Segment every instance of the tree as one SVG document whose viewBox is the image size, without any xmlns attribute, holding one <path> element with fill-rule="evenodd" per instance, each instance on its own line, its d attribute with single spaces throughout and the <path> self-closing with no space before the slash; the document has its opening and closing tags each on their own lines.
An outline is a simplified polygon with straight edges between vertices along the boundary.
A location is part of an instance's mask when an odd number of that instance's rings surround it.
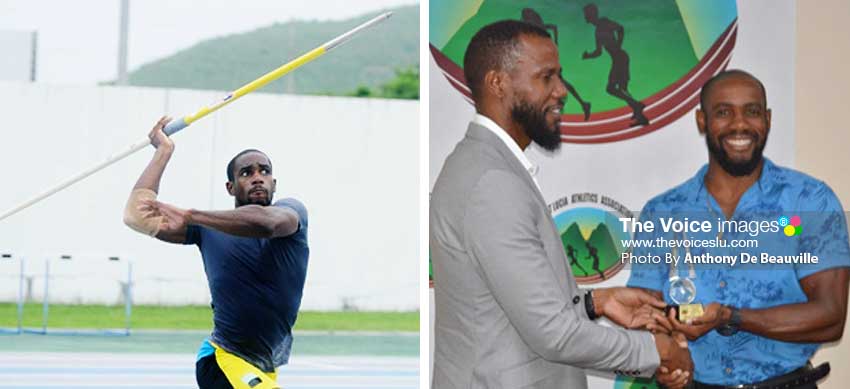
<svg viewBox="0 0 850 389">
<path fill-rule="evenodd" d="M 396 77 L 381 86 L 381 97 L 401 99 L 419 99 L 419 71 L 418 67 L 412 67 L 405 69 L 396 69 Z"/>
<path fill-rule="evenodd" d="M 384 83 L 377 88 L 379 90 L 373 90 L 366 86 L 361 85 L 354 91 L 347 94 L 348 96 L 359 97 L 373 97 L 395 99 L 419 99 L 419 72 L 418 65 L 404 69 L 395 69 L 396 77 Z"/>
<path fill-rule="evenodd" d="M 373 97 L 373 93 L 370 88 L 366 86 L 360 85 L 355 91 L 348 94 L 349 96 L 358 97 Z"/>
</svg>

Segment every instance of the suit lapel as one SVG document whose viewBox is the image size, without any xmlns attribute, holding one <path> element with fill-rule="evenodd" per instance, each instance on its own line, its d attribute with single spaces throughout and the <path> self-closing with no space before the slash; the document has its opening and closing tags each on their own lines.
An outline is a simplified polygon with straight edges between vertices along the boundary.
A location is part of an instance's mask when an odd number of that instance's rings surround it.
<svg viewBox="0 0 850 389">
<path fill-rule="evenodd" d="M 510 167 L 512 171 L 520 177 L 526 184 L 532 188 L 539 206 L 547 207 L 546 203 L 532 178 L 530 174 L 512 152 L 497 135 L 493 134 L 489 129 L 475 123 L 471 123 L 467 133 L 467 137 L 487 144 L 497 151 L 501 156 L 504 162 Z"/>
<path fill-rule="evenodd" d="M 537 204 L 544 209 L 547 216 L 549 215 L 548 206 L 542 196 L 529 172 L 524 167 L 522 164 L 498 136 L 488 129 L 475 123 L 470 123 L 466 136 L 473 140 L 483 142 L 498 152 L 507 166 L 529 186 L 534 194 Z M 574 281 L 571 270 L 567 265 L 567 258 L 562 248 L 559 255 L 548 257 L 557 276 L 561 281 L 562 290 L 569 296 L 571 290 L 575 288 Z M 561 245 L 560 238 L 553 220 L 549 217 L 548 221 L 551 231 L 557 238 L 557 244 Z M 541 235 L 541 239 L 550 239 L 543 235 L 547 234 L 547 231 L 540 231 Z"/>
</svg>

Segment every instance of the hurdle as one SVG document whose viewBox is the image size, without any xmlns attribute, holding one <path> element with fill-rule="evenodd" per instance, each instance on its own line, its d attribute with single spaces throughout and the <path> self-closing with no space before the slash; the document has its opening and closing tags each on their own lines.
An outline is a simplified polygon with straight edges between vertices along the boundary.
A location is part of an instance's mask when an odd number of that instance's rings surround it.
<svg viewBox="0 0 850 389">
<path fill-rule="evenodd" d="M 51 280 L 57 276 L 51 273 L 51 260 L 70 261 L 75 257 L 65 254 L 55 257 L 47 257 L 44 262 L 44 271 L 42 275 L 44 282 L 42 301 L 41 323 L 39 327 L 29 327 L 24 324 L 24 308 L 27 298 L 24 291 L 25 285 L 31 286 L 33 281 L 27 281 L 27 260 L 23 257 L 17 257 L 11 254 L 0 254 L 0 259 L 13 261 L 16 259 L 20 262 L 18 276 L 18 291 L 16 301 L 16 326 L 11 328 L 5 327 L 0 327 L 0 335 L 18 335 L 23 334 L 71 336 L 78 335 L 109 336 L 127 336 L 131 335 L 132 319 L 133 289 L 134 284 L 133 275 L 133 263 L 127 259 L 126 277 L 125 282 L 121 287 L 121 294 L 124 299 L 124 319 L 123 328 L 111 329 L 51 329 L 49 326 L 50 310 Z M 119 256 L 109 256 L 108 261 L 121 261 Z M 31 293 L 31 288 L 27 291 Z"/>
<path fill-rule="evenodd" d="M 20 262 L 18 280 L 18 292 L 16 302 L 17 307 L 16 312 L 16 326 L 13 328 L 8 328 L 0 327 L 0 335 L 6 335 L 10 334 L 15 335 L 22 333 L 23 325 L 23 288 L 24 282 L 25 260 L 20 258 Z M 14 259 L 13 255 L 8 253 L 0 254 L 0 260 L 5 261 L 13 261 Z"/>
</svg>

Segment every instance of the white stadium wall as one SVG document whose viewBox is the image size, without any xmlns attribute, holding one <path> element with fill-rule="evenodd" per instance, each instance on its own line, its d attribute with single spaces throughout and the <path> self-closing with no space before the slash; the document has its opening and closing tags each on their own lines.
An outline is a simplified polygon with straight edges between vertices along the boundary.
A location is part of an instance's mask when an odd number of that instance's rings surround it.
<svg viewBox="0 0 850 389">
<path fill-rule="evenodd" d="M 34 81 L 36 76 L 35 70 L 36 62 L 37 31 L 30 31 L 0 30 L 0 49 L 3 55 L 0 58 L 0 81 Z"/>
<path fill-rule="evenodd" d="M 418 101 L 262 94 L 257 92 L 205 118 L 175 136 L 176 151 L 162 181 L 160 199 L 182 207 L 201 209 L 232 209 L 233 201 L 225 189 L 225 166 L 234 154 L 246 148 L 262 149 L 271 157 L 278 184 L 276 198 L 295 197 L 304 202 L 309 212 L 311 255 L 302 309 L 418 310 Z M 45 259 L 72 254 L 71 261 L 56 260 L 51 270 L 50 302 L 115 303 L 120 292 L 118 279 L 126 276 L 126 267 L 107 260 L 110 255 L 133 263 L 134 299 L 137 304 L 209 304 L 209 295 L 200 255 L 196 247 L 167 244 L 131 231 L 122 224 L 122 211 L 129 191 L 154 152 L 149 147 L 17 214 L 0 222 L 0 253 L 26 258 L 26 275 L 32 277 L 32 297 L 40 299 Z M 0 83 L 0 104 L 5 112 L 0 140 L 0 162 L 5 168 L 0 203 L 6 210 L 143 139 L 158 117 L 166 113 L 177 117 L 221 98 L 221 92 L 135 88 L 64 86 L 21 83 Z M 0 301 L 15 301 L 19 268 L 14 259 L 0 260 Z M 63 286 L 61 281 L 74 278 L 76 284 Z"/>
</svg>

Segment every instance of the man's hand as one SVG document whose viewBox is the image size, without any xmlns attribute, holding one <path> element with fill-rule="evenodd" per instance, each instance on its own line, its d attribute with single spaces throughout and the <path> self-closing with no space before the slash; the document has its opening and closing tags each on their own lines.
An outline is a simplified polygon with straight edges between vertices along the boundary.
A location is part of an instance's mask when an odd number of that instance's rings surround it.
<svg viewBox="0 0 850 389">
<path fill-rule="evenodd" d="M 582 55 L 582 59 L 586 59 L 591 58 L 590 53 L 586 51 L 584 51 Z"/>
<path fill-rule="evenodd" d="M 721 305 L 718 303 L 714 302 L 708 305 L 703 315 L 683 324 L 676 317 L 676 310 L 672 309 L 668 317 L 673 326 L 674 330 L 682 333 L 691 341 L 695 340 L 702 336 L 706 333 L 726 323 L 731 316 L 731 312 L 729 308 Z"/>
<path fill-rule="evenodd" d="M 140 211 L 146 212 L 150 212 L 150 217 L 163 216 L 158 235 L 163 235 L 168 236 L 177 234 L 179 236 L 183 235 L 189 223 L 189 211 L 169 204 L 154 200 L 145 200 Z"/>
<path fill-rule="evenodd" d="M 620 287 L 595 289 L 592 293 L 594 306 L 598 315 L 603 316 L 621 326 L 631 329 L 645 329 L 655 332 L 669 333 L 672 329 L 672 325 L 664 315 L 662 310 L 666 305 L 664 301 L 641 289 Z"/>
<path fill-rule="evenodd" d="M 649 304 L 645 304 L 638 309 L 634 311 L 631 324 L 626 328 L 635 329 L 643 329 L 655 333 L 671 334 L 673 330 L 672 324 L 664 314 L 663 310 L 660 310 Z"/>
<path fill-rule="evenodd" d="M 688 372 L 684 372 L 679 369 L 677 369 L 671 372 L 665 367 L 660 367 L 655 374 L 656 382 L 660 384 L 663 388 L 672 389 L 678 389 L 685 388 L 691 378 L 691 374 Z"/>
<path fill-rule="evenodd" d="M 656 373 L 656 380 L 667 388 L 681 388 L 689 383 L 693 375 L 693 364 L 687 346 L 687 342 L 682 334 L 676 334 L 672 337 L 665 334 L 655 334 L 654 336 L 661 363 Z"/>
<path fill-rule="evenodd" d="M 174 148 L 174 143 L 163 131 L 164 127 L 173 119 L 168 116 L 163 116 L 157 122 L 148 135 L 152 145 L 159 151 L 160 150 L 167 152 L 173 152 Z"/>
</svg>

